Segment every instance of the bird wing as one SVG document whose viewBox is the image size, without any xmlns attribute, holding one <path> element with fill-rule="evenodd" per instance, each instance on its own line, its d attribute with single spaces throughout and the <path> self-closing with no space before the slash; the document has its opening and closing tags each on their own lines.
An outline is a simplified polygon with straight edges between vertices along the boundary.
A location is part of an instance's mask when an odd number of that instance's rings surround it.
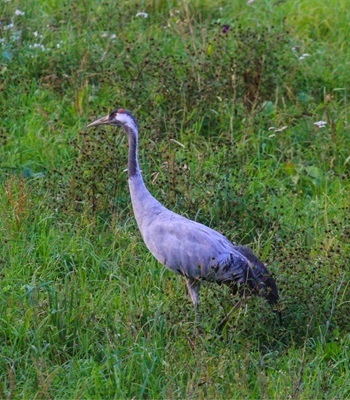
<svg viewBox="0 0 350 400">
<path fill-rule="evenodd" d="M 147 227 L 143 232 L 144 241 L 151 252 L 160 262 L 170 269 L 191 279 L 203 279 L 211 281 L 223 282 L 232 281 L 245 282 L 250 262 L 242 253 L 235 249 L 234 245 L 224 236 L 218 232 L 206 226 L 171 212 L 167 211 L 168 212 L 159 214 Z"/>
</svg>

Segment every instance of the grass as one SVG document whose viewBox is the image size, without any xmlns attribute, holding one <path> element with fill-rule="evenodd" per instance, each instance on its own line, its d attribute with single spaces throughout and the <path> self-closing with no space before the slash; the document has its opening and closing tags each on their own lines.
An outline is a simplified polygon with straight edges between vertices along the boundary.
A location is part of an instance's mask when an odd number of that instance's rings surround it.
<svg viewBox="0 0 350 400">
<path fill-rule="evenodd" d="M 83 2 L 30 1 L 1 2 L 0 41 L 0 105 L 2 120 L 0 131 L 0 344 L 0 398 L 193 398 L 344 399 L 350 397 L 349 275 L 350 235 L 349 200 L 349 69 L 348 28 L 350 16 L 346 0 L 339 0 L 337 8 L 314 0 L 287 2 L 256 1 L 250 6 L 241 1 L 189 1 L 99 2 L 88 0 Z M 216 228 L 233 240 L 250 246 L 269 266 L 279 284 L 284 312 L 284 323 L 281 327 L 262 299 L 248 299 L 220 334 L 216 328 L 235 301 L 223 287 L 207 286 L 203 287 L 201 334 L 193 333 L 193 310 L 181 279 L 158 264 L 144 247 L 132 215 L 125 172 L 127 151 L 125 138 L 114 129 L 85 130 L 87 122 L 119 106 L 132 110 L 139 120 L 141 135 L 140 156 L 143 172 L 151 192 L 169 208 Z M 323 119 L 328 124 L 320 129 L 314 123 Z M 147 12 L 150 17 L 135 16 L 139 12 Z"/>
</svg>

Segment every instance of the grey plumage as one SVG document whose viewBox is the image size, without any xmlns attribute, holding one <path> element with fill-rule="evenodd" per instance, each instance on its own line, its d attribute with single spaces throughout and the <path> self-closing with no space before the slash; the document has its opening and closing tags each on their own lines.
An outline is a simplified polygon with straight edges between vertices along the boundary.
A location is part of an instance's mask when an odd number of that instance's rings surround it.
<svg viewBox="0 0 350 400">
<path fill-rule="evenodd" d="M 151 195 L 144 183 L 138 162 L 138 128 L 135 120 L 131 113 L 122 109 L 114 111 L 110 114 L 93 122 L 87 126 L 110 125 L 122 126 L 128 137 L 129 147 L 128 167 L 129 185 L 132 204 L 137 223 L 145 244 L 157 260 L 171 270 L 185 277 L 189 293 L 197 311 L 199 299 L 199 292 L 201 281 L 206 281 L 227 284 L 235 291 L 237 287 L 249 289 L 254 293 L 263 297 L 273 306 L 277 305 L 279 299 L 278 290 L 275 282 L 264 265 L 249 248 L 233 244 L 224 236 L 218 232 L 204 225 L 186 218 L 173 212 L 165 207 Z"/>
</svg>

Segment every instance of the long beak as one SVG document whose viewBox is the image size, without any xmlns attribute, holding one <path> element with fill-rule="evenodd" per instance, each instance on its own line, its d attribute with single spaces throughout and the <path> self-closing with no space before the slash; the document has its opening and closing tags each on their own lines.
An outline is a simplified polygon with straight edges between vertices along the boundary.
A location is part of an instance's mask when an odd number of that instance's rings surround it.
<svg viewBox="0 0 350 400">
<path fill-rule="evenodd" d="M 109 115 L 106 116 L 96 120 L 93 122 L 87 125 L 87 127 L 97 126 L 101 125 L 105 125 L 111 123 L 111 121 L 109 117 Z"/>
</svg>

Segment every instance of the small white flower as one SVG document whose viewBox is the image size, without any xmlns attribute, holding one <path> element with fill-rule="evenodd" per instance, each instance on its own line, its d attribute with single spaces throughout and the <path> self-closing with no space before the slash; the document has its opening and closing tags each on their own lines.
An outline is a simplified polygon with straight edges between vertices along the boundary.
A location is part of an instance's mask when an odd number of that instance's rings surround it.
<svg viewBox="0 0 350 400">
<path fill-rule="evenodd" d="M 250 5 L 254 3 L 256 1 L 254 0 L 248 0 L 247 3 L 247 5 Z"/>
<path fill-rule="evenodd" d="M 138 12 L 136 15 L 136 17 L 139 17 L 148 18 L 149 14 L 145 12 Z"/>
<path fill-rule="evenodd" d="M 15 15 L 19 16 L 23 16 L 25 13 L 18 9 L 15 10 Z"/>
<path fill-rule="evenodd" d="M 105 31 L 102 35 L 101 33 L 101 37 L 106 38 L 110 35 L 106 32 Z"/>
<path fill-rule="evenodd" d="M 303 54 L 299 57 L 299 60 L 303 60 L 311 55 L 307 53 L 305 53 Z"/>
<path fill-rule="evenodd" d="M 34 49 L 42 49 L 40 50 L 44 51 L 46 50 L 45 46 L 39 43 L 34 43 L 33 45 L 29 45 L 29 48 Z"/>
<path fill-rule="evenodd" d="M 110 37 L 110 39 L 116 39 L 117 38 L 116 34 L 111 34 Z"/>
<path fill-rule="evenodd" d="M 326 126 L 327 122 L 322 120 L 318 121 L 313 124 L 317 126 L 320 128 L 324 128 Z"/>
<path fill-rule="evenodd" d="M 42 39 L 43 37 L 43 35 L 38 33 L 36 30 L 35 32 L 33 32 L 34 37 Z"/>
<path fill-rule="evenodd" d="M 57 43 L 56 46 L 57 49 L 60 49 L 61 48 L 61 44 L 59 43 Z"/>
<path fill-rule="evenodd" d="M 12 23 L 9 24 L 4 26 L 3 29 L 5 30 L 9 30 L 14 28 L 14 24 Z"/>
</svg>

